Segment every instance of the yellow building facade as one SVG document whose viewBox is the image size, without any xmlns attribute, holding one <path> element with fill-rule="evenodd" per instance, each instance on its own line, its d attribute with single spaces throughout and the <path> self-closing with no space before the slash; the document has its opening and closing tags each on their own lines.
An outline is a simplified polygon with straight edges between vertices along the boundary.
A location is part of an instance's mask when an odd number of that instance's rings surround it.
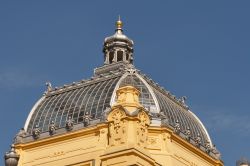
<svg viewBox="0 0 250 166">
<path fill-rule="evenodd" d="M 191 112 L 189 107 L 185 103 L 185 97 L 179 99 L 153 81 L 134 67 L 133 62 L 133 41 L 123 34 L 122 23 L 119 19 L 116 24 L 116 31 L 114 35 L 106 38 L 104 44 L 104 65 L 95 69 L 94 76 L 90 79 L 77 82 L 58 88 L 53 88 L 50 83 L 47 83 L 47 91 L 37 103 L 35 104 L 28 117 L 24 128 L 16 135 L 14 143 L 10 152 L 5 155 L 6 166 L 119 166 L 214 166 L 224 166 L 218 151 L 213 145 L 211 139 L 202 122 Z"/>
</svg>

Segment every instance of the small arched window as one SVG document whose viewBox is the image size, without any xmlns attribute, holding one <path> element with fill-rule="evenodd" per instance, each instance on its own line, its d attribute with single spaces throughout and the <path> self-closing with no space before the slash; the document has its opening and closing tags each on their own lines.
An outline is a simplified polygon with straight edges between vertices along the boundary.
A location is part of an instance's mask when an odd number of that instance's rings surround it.
<svg viewBox="0 0 250 166">
<path fill-rule="evenodd" d="M 123 61 L 123 51 L 117 51 L 117 62 L 122 61 Z"/>
<path fill-rule="evenodd" d="M 111 64 L 114 58 L 114 52 L 113 51 L 109 53 L 109 64 Z"/>
</svg>

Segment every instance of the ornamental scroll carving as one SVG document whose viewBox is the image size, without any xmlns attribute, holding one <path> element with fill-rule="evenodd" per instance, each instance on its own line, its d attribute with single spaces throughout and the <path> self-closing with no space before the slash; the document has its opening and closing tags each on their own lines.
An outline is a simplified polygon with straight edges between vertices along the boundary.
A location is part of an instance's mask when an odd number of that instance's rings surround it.
<svg viewBox="0 0 250 166">
<path fill-rule="evenodd" d="M 115 110 L 113 111 L 112 111 L 108 118 L 109 124 L 109 142 L 110 146 L 115 146 L 120 144 L 124 144 L 125 143 L 126 133 L 126 126 L 124 117 L 126 116 L 125 112 L 124 112 L 121 110 Z"/>
<path fill-rule="evenodd" d="M 128 111 L 121 107 L 120 107 L 113 109 L 108 116 L 109 128 L 109 145 L 111 146 L 115 146 L 123 144 L 128 143 L 127 141 L 130 140 L 129 143 L 135 144 L 144 148 L 147 146 L 148 142 L 148 127 L 150 123 L 150 119 L 146 112 L 143 110 L 138 110 L 132 113 L 128 112 Z M 130 136 L 128 139 L 128 131 Z"/>
</svg>

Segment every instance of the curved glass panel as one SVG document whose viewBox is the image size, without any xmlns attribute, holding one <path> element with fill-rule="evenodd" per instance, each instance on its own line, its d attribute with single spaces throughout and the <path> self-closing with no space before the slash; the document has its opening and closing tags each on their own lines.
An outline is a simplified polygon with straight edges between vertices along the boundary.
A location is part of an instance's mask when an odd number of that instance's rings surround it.
<svg viewBox="0 0 250 166">
<path fill-rule="evenodd" d="M 96 119 L 100 118 L 104 109 L 109 106 L 112 94 L 117 83 L 120 77 L 121 76 L 117 76 L 108 79 L 104 79 L 97 81 L 93 81 L 93 83 L 88 83 L 88 85 L 67 91 L 57 94 L 46 97 L 38 106 L 34 112 L 30 120 L 27 131 L 29 133 L 31 133 L 34 127 L 38 125 L 42 132 L 48 131 L 49 125 L 53 120 L 59 129 L 60 128 L 65 127 L 65 124 L 68 118 L 71 117 L 73 118 L 75 124 L 83 122 L 83 116 L 88 112 L 91 116 L 92 119 Z"/>
<path fill-rule="evenodd" d="M 199 123 L 191 113 L 180 106 L 173 101 L 165 95 L 160 92 L 154 88 L 152 87 L 156 95 L 161 110 L 164 111 L 165 115 L 169 118 L 169 120 L 171 127 L 172 125 L 173 127 L 178 119 L 181 129 L 181 131 L 185 131 L 189 126 L 191 132 L 191 136 L 194 138 L 200 135 L 203 146 L 208 139 L 208 138 L 205 132 L 202 127 Z"/>
<path fill-rule="evenodd" d="M 150 92 L 144 83 L 135 75 L 131 74 L 124 78 L 120 84 L 119 87 L 121 87 L 129 85 L 133 86 L 139 90 L 140 92 L 139 100 L 140 104 L 142 104 L 145 108 L 149 110 L 152 109 L 156 109 L 156 105 Z"/>
</svg>

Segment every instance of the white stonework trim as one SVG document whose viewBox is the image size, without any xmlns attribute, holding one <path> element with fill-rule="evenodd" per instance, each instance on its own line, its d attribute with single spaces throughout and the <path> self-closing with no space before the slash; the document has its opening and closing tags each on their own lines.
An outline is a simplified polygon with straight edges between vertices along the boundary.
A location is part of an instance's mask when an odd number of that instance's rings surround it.
<svg viewBox="0 0 250 166">
<path fill-rule="evenodd" d="M 110 101 L 110 105 L 111 107 L 114 103 L 115 105 L 116 92 L 119 87 L 121 82 L 122 82 L 123 79 L 127 77 L 129 73 L 126 73 L 122 75 L 122 76 L 117 83 L 112 94 L 112 96 Z"/>
<path fill-rule="evenodd" d="M 158 101 L 155 95 L 155 94 L 150 86 L 139 74 L 135 73 L 136 76 L 145 84 L 148 89 L 150 93 L 153 98 L 154 101 L 156 105 L 156 112 L 153 113 L 159 113 L 160 111 L 160 109 Z"/>
<path fill-rule="evenodd" d="M 139 74 L 135 73 L 135 74 L 145 85 L 148 89 L 156 105 L 156 112 L 153 113 L 159 113 L 160 111 L 160 109 L 159 104 L 155 95 L 153 91 L 149 85 Z M 117 89 L 119 88 L 120 84 L 124 78 L 126 78 L 129 74 L 130 73 L 125 73 L 120 79 L 116 85 L 116 87 L 115 87 L 111 98 L 110 105 L 111 106 L 115 103 L 116 93 Z"/>
<path fill-rule="evenodd" d="M 31 118 L 34 112 L 38 106 L 45 98 L 45 96 L 44 96 L 40 98 L 36 103 L 31 110 L 25 123 L 24 129 L 26 132 Z"/>
<path fill-rule="evenodd" d="M 210 146 L 213 147 L 212 141 L 205 127 L 198 117 L 197 117 L 192 111 L 188 110 L 195 118 L 202 127 L 206 134 L 208 138 L 209 143 L 210 141 Z"/>
</svg>

